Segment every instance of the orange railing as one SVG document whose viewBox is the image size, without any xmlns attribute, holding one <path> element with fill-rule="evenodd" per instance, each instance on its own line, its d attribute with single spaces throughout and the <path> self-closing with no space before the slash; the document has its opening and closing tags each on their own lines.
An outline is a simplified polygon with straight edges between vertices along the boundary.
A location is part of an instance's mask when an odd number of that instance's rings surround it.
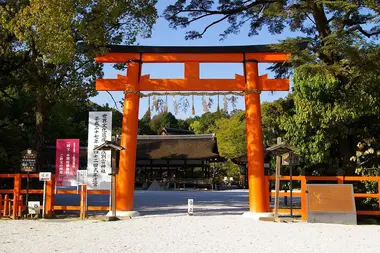
<svg viewBox="0 0 380 253">
<path fill-rule="evenodd" d="M 300 181 L 301 188 L 301 192 L 293 192 L 292 196 L 301 198 L 301 209 L 293 209 L 293 213 L 300 214 L 303 220 L 307 220 L 306 203 L 306 185 L 308 181 L 334 181 L 340 184 L 344 184 L 345 182 L 364 181 L 374 181 L 378 182 L 378 193 L 354 193 L 354 198 L 377 198 L 379 206 L 378 210 L 357 210 L 357 215 L 380 215 L 380 176 L 375 177 L 343 176 L 293 176 L 292 181 Z M 54 205 L 55 196 L 54 189 L 54 175 L 52 175 L 52 180 L 48 181 L 46 187 L 45 217 L 50 217 L 54 215 L 54 211 L 59 210 L 75 210 L 80 211 L 80 217 L 82 218 L 86 217 L 87 211 L 108 211 L 110 206 L 86 206 L 87 194 L 109 194 L 109 190 L 87 190 L 86 186 L 82 186 L 79 191 L 75 190 L 57 190 L 55 194 L 79 194 L 81 198 L 80 205 L 78 206 L 62 206 Z M 14 179 L 14 185 L 13 189 L 0 189 L 0 211 L 0 217 L 8 217 L 13 218 L 20 217 L 25 207 L 22 194 L 26 194 L 26 189 L 21 189 L 21 179 L 28 176 L 25 174 L 0 174 L 0 178 L 9 178 Z M 29 194 L 43 194 L 43 189 L 28 189 Z M 280 181 L 290 181 L 290 176 L 281 176 Z M 278 209 L 280 213 L 290 212 L 289 208 Z M 290 196 L 290 192 L 280 192 L 279 196 Z M 268 181 L 275 180 L 275 176 L 266 176 L 267 183 Z M 30 174 L 30 178 L 38 178 L 40 175 L 36 174 Z M 271 196 L 275 196 L 275 192 L 270 192 Z M 13 195 L 13 200 L 8 196 Z"/>
<path fill-rule="evenodd" d="M 3 199 L 2 195 L 0 195 L 0 218 L 11 218 L 16 219 L 16 217 L 20 217 L 22 214 L 22 205 L 23 197 L 11 199 L 9 198 L 8 194 L 6 194 Z"/>
<path fill-rule="evenodd" d="M 56 190 L 56 194 L 54 191 L 55 175 L 52 175 L 51 181 L 47 181 L 46 188 L 45 217 L 52 217 L 57 210 L 75 210 L 80 211 L 80 217 L 85 219 L 87 211 L 109 211 L 109 206 L 87 206 L 87 194 L 109 194 L 109 190 L 87 190 L 87 186 L 81 186 L 79 190 Z M 22 202 L 23 199 L 21 194 L 26 194 L 26 189 L 21 189 L 21 179 L 27 177 L 27 174 L 0 174 L 0 178 L 9 178 L 14 179 L 14 185 L 13 189 L 0 189 L 0 206 L 0 210 L 5 210 L 6 208 L 7 211 L 0 212 L 0 216 L 15 218 L 22 216 L 22 210 L 27 207 Z M 80 206 L 61 206 L 55 205 L 55 195 L 60 194 L 80 194 Z M 43 194 L 43 189 L 28 189 L 28 194 Z M 39 173 L 28 174 L 30 178 L 39 178 Z M 13 199 L 9 199 L 9 195 L 13 195 Z M 6 194 L 3 198 L 1 194 Z"/>
<path fill-rule="evenodd" d="M 301 214 L 302 220 L 307 220 L 306 197 L 306 185 L 308 181 L 334 181 L 338 184 L 343 184 L 346 182 L 351 182 L 374 181 L 378 182 L 378 193 L 354 193 L 354 198 L 378 198 L 378 210 L 357 210 L 357 215 L 380 215 L 380 176 L 373 176 L 369 177 L 361 176 L 293 176 L 291 181 L 300 181 L 301 188 L 301 192 L 294 192 L 291 194 L 295 197 L 301 197 L 301 209 L 293 209 L 293 213 L 297 214 Z M 279 181 L 290 181 L 290 176 L 281 176 Z M 286 213 L 291 211 L 288 207 L 283 209 L 279 209 L 279 212 Z M 276 176 L 266 176 L 266 180 L 269 181 L 275 180 Z M 279 195 L 282 196 L 290 196 L 290 192 L 280 192 Z M 270 192 L 271 196 L 275 196 L 275 192 Z M 273 209 L 270 210 L 273 211 Z"/>
</svg>

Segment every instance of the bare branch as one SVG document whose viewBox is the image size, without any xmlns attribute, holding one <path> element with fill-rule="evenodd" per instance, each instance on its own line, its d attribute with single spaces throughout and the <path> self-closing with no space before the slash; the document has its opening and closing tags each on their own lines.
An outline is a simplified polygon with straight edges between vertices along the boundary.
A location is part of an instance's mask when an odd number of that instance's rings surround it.
<svg viewBox="0 0 380 253">
<path fill-rule="evenodd" d="M 348 32 L 352 32 L 357 31 L 361 32 L 362 34 L 369 38 L 375 35 L 380 35 L 380 30 L 378 30 L 374 32 L 368 32 L 363 29 L 360 25 L 354 25 L 356 26 L 352 26 L 349 30 L 348 28 Z"/>
<path fill-rule="evenodd" d="M 197 12 L 211 14 L 227 15 L 231 15 L 236 14 L 249 9 L 257 5 L 267 4 L 270 3 L 274 3 L 278 1 L 279 0 L 261 0 L 263 1 L 258 0 L 256 1 L 251 3 L 247 5 L 244 5 L 240 7 L 233 9 L 222 11 L 211 10 L 203 9 L 183 9 L 173 14 L 172 17 L 173 17 L 181 13 L 192 12 Z M 251 2 L 249 1 L 245 1 L 244 3 Z"/>
<path fill-rule="evenodd" d="M 342 20 L 341 25 L 339 28 L 340 33 L 342 30 L 343 32 L 343 30 L 346 25 L 346 23 L 353 11 L 353 9 L 352 9 L 348 11 L 347 11 Z"/>
<path fill-rule="evenodd" d="M 360 163 L 359 166 L 361 166 L 369 162 L 374 159 L 378 158 L 380 157 L 374 156 L 376 157 L 372 157 L 365 161 Z"/>
<path fill-rule="evenodd" d="M 189 24 L 193 22 L 201 19 L 208 16 L 215 15 L 214 13 L 208 13 L 203 15 L 202 15 L 198 17 L 194 18 L 191 20 L 186 23 Z"/>
<path fill-rule="evenodd" d="M 0 90 L 6 97 L 7 97 L 14 101 L 16 101 L 16 99 L 10 96 L 5 90 L 1 89 Z"/>
<path fill-rule="evenodd" d="M 315 25 L 316 25 L 316 22 L 310 17 L 308 13 L 306 13 L 306 17 Z"/>
<path fill-rule="evenodd" d="M 115 105 L 115 107 L 118 111 L 119 109 L 115 100 L 112 94 L 108 91 L 106 91 L 111 97 Z"/>
<path fill-rule="evenodd" d="M 231 16 L 234 14 L 229 14 L 211 23 L 205 27 L 203 31 L 200 35 L 201 36 L 205 34 L 208 29 L 214 25 L 219 23 Z"/>
</svg>

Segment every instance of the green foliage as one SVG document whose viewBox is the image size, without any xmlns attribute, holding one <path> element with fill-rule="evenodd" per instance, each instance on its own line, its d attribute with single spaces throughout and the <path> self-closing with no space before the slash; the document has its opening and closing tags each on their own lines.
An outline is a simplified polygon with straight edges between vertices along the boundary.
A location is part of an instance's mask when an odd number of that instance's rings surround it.
<svg viewBox="0 0 380 253">
<path fill-rule="evenodd" d="M 233 0 L 215 1 L 200 1 L 196 0 L 188 1 L 177 0 L 174 4 L 168 6 L 163 14 L 173 28 L 186 28 L 199 21 L 206 18 L 210 24 L 200 31 L 191 30 L 186 33 L 186 39 L 193 39 L 200 38 L 213 26 L 225 21 L 230 25 L 220 34 L 222 40 L 232 34 L 239 34 L 244 25 L 248 23 L 248 36 L 258 35 L 265 28 L 273 35 L 283 33 L 285 29 L 302 33 L 300 37 L 287 39 L 281 43 L 280 48 L 293 55 L 291 64 L 284 65 L 276 64 L 277 73 L 283 73 L 293 67 L 305 64 L 322 62 L 331 65 L 338 63 L 342 60 L 342 55 L 349 54 L 354 55 L 358 45 L 365 43 L 364 38 L 372 38 L 377 39 L 380 34 L 380 27 L 378 20 L 380 11 L 377 1 L 362 1 L 356 0 L 352 1 L 336 0 L 338 1 L 322 0 L 314 1 L 286 0 L 237 1 Z M 310 45 L 303 51 L 295 45 L 300 42 L 306 42 Z"/>
<path fill-rule="evenodd" d="M 161 130 L 166 127 L 173 128 L 178 128 L 178 121 L 172 113 L 168 112 L 164 112 L 154 116 L 149 123 L 150 129 L 156 134 L 160 134 Z"/>
<path fill-rule="evenodd" d="M 221 118 L 225 118 L 229 117 L 228 113 L 222 110 L 219 112 L 209 112 L 205 113 L 200 117 L 195 120 L 191 123 L 189 128 L 197 134 L 213 133 L 215 125 L 216 125 L 216 121 Z"/>
<path fill-rule="evenodd" d="M 304 160 L 311 166 L 319 164 L 327 164 L 335 169 L 339 167 L 346 169 L 349 164 L 349 158 L 355 153 L 355 145 L 357 138 L 365 138 L 374 134 L 373 127 L 368 123 L 378 125 L 379 121 L 380 95 L 366 82 L 372 82 L 379 83 L 379 78 L 370 74 L 362 72 L 361 79 L 346 85 L 328 70 L 315 68 L 298 68 L 294 76 L 294 91 L 293 95 L 294 103 L 294 112 L 292 117 L 282 117 L 281 125 L 286 132 L 285 138 L 289 140 L 291 144 L 297 146 L 300 150 Z"/>
<path fill-rule="evenodd" d="M 206 113 L 199 117 L 200 116 L 191 117 L 184 120 L 176 119 L 173 114 L 165 112 L 156 115 L 150 120 L 149 115 L 147 112 L 139 121 L 139 134 L 145 135 L 154 134 L 159 134 L 163 127 L 168 127 L 177 128 L 185 130 L 192 130 L 197 134 L 212 133 L 216 133 L 218 145 L 218 150 L 221 156 L 230 159 L 246 154 L 246 133 L 245 112 L 241 110 L 233 110 L 230 115 L 224 112 Z M 239 180 L 240 170 L 238 166 L 229 160 L 225 163 L 217 163 L 213 168 L 213 177 L 214 182 L 218 182 L 222 180 L 224 176 L 232 177 L 236 180 Z"/>
<path fill-rule="evenodd" d="M 82 45 L 89 49 L 94 48 L 103 48 L 108 43 L 122 43 L 129 44 L 134 43 L 138 35 L 146 37 L 150 36 L 150 29 L 155 22 L 157 16 L 155 6 L 157 0 L 141 0 L 123 1 L 119 0 L 115 1 L 105 0 L 95 1 L 84 0 L 76 1 L 70 0 L 66 1 L 54 0 L 35 0 L 33 1 L 10 1 L 0 6 L 0 23 L 7 30 L 15 36 L 18 41 L 22 42 L 24 46 L 33 50 L 37 51 L 41 60 L 51 63 L 58 64 L 68 62 L 78 53 L 78 43 L 82 43 Z"/>
<path fill-rule="evenodd" d="M 348 159 L 355 153 L 355 143 L 361 139 L 379 135 L 379 106 L 378 101 L 380 96 L 378 87 L 380 72 L 377 66 L 380 55 L 379 37 L 380 33 L 379 19 L 380 15 L 379 3 L 375 1 L 345 1 L 341 0 L 335 1 L 324 0 L 312 1 L 285 1 L 281 0 L 243 1 L 228 0 L 220 1 L 177 1 L 166 8 L 165 17 L 173 28 L 186 28 L 205 18 L 210 22 L 203 31 L 187 31 L 186 39 L 201 38 L 209 28 L 225 20 L 229 25 L 221 34 L 221 40 L 231 34 L 238 34 L 247 22 L 248 24 L 248 35 L 253 36 L 266 29 L 272 34 L 282 34 L 286 28 L 299 33 L 298 37 L 288 38 L 273 48 L 292 54 L 291 61 L 275 64 L 270 69 L 275 70 L 278 76 L 284 76 L 294 73 L 294 87 L 292 97 L 270 103 L 263 104 L 263 117 L 264 139 L 267 144 L 273 144 L 275 137 L 282 136 L 293 145 L 299 148 L 310 170 L 327 168 L 333 171 L 339 167 L 345 169 L 347 174 L 354 173 Z"/>
<path fill-rule="evenodd" d="M 294 106 L 293 97 L 291 93 L 284 99 L 281 98 L 272 102 L 263 102 L 261 105 L 261 116 L 264 142 L 267 146 L 271 146 L 277 144 L 277 137 L 284 137 L 286 132 L 281 125 L 281 120 L 292 116 L 294 110 Z"/>
<path fill-rule="evenodd" d="M 215 126 L 211 129 L 216 133 L 218 144 L 218 148 L 221 155 L 222 156 L 229 159 L 235 158 L 246 154 L 246 131 L 245 112 L 241 111 L 236 113 L 230 118 L 221 118 L 215 121 Z"/>
<path fill-rule="evenodd" d="M 365 139 L 357 144 L 357 150 L 355 155 L 351 157 L 351 160 L 356 166 L 355 174 L 362 176 L 378 176 L 380 171 L 380 146 L 378 142 L 375 138 L 368 138 L 370 139 Z M 363 184 L 367 193 L 378 193 L 378 181 L 363 181 L 359 184 Z M 378 209 L 378 200 L 371 198 L 367 198 L 362 201 L 364 205 L 372 207 L 373 211 Z"/>
<path fill-rule="evenodd" d="M 106 44 L 111 43 L 122 43 L 129 44 L 134 42 L 138 36 L 149 36 L 157 15 L 155 8 L 155 0 L 109 1 L 111 0 L 91 1 L 86 0 L 74 1 L 60 1 L 56 0 L 46 1 L 39 0 L 29 1 L 0 1 L 0 156 L 2 168 L 19 168 L 19 155 L 22 150 L 29 147 L 42 151 L 46 145 L 55 145 L 55 138 L 65 138 L 78 137 L 82 140 L 86 140 L 87 119 L 89 110 L 101 110 L 105 109 L 89 103 L 89 98 L 97 94 L 94 88 L 95 79 L 102 76 L 102 69 L 100 65 L 94 62 L 94 56 L 103 52 Z M 114 132 L 120 134 L 121 116 L 114 111 L 114 126 L 118 125 Z"/>
</svg>

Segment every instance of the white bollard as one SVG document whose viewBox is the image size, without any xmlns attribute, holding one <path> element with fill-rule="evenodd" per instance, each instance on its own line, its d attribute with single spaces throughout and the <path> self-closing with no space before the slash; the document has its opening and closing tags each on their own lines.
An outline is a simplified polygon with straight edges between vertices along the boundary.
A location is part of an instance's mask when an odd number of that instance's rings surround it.
<svg viewBox="0 0 380 253">
<path fill-rule="evenodd" d="M 193 199 L 188 199 L 188 215 L 193 215 L 193 206 L 194 202 Z"/>
</svg>

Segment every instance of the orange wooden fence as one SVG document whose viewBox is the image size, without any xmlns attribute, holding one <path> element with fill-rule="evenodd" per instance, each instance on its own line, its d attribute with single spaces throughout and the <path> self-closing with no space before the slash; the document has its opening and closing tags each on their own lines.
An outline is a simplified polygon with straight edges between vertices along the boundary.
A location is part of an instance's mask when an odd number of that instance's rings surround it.
<svg viewBox="0 0 380 253">
<path fill-rule="evenodd" d="M 354 193 L 355 198 L 378 198 L 378 205 L 379 205 L 377 210 L 357 210 L 357 215 L 380 215 L 380 176 L 373 176 L 369 177 L 359 176 L 293 176 L 291 181 L 300 181 L 301 188 L 301 192 L 292 192 L 293 197 L 301 197 L 301 209 L 293 209 L 293 213 L 297 214 L 301 214 L 302 220 L 307 221 L 306 196 L 306 185 L 308 181 L 311 182 L 320 181 L 329 182 L 334 181 L 338 184 L 343 184 L 349 182 L 376 181 L 378 184 L 378 189 L 377 193 Z M 281 176 L 280 179 L 282 181 L 290 181 L 290 176 Z M 276 176 L 266 176 L 266 180 L 270 181 L 275 180 Z M 279 196 L 290 196 L 290 192 L 280 192 Z M 290 209 L 286 208 L 287 209 L 279 209 L 279 212 L 286 213 L 290 213 Z M 270 192 L 271 196 L 275 196 L 275 192 Z M 273 209 L 270 210 L 273 211 Z"/>
<path fill-rule="evenodd" d="M 57 210 L 75 210 L 80 211 L 80 217 L 85 219 L 87 211 L 108 211 L 110 206 L 87 206 L 87 194 L 109 194 L 109 190 L 87 190 L 87 186 L 81 186 L 79 190 L 56 190 L 56 194 L 80 194 L 80 206 L 61 206 L 55 205 L 55 195 L 54 190 L 55 176 L 53 173 L 51 180 L 47 181 L 46 188 L 45 217 L 52 217 Z M 0 174 L 0 178 L 9 178 L 14 180 L 14 185 L 13 189 L 0 189 L 0 206 L 0 210 L 8 210 L 6 211 L 0 212 L 0 217 L 4 216 L 13 218 L 20 217 L 24 208 L 27 208 L 25 202 L 23 205 L 23 198 L 21 194 L 26 194 L 26 189 L 21 189 L 21 179 L 27 177 L 27 174 Z M 28 191 L 29 195 L 36 194 L 43 194 L 43 189 L 29 189 Z M 39 173 L 32 173 L 34 174 L 29 174 L 30 178 L 39 178 Z M 13 199 L 10 199 L 9 195 L 13 195 Z M 2 198 L 1 194 L 7 194 Z"/>
<path fill-rule="evenodd" d="M 20 217 L 22 214 L 22 209 L 23 197 L 12 199 L 9 198 L 8 194 L 6 194 L 3 199 L 2 195 L 0 195 L 0 218 L 9 218 L 16 219 L 16 217 Z"/>
<path fill-rule="evenodd" d="M 311 182 L 320 181 L 329 182 L 334 181 L 339 184 L 343 184 L 346 182 L 351 182 L 374 181 L 378 182 L 378 193 L 354 193 L 355 198 L 377 198 L 379 206 L 377 210 L 357 210 L 357 215 L 380 215 L 380 176 L 375 177 L 343 176 L 293 176 L 292 181 L 300 181 L 301 188 L 301 192 L 293 192 L 292 195 L 301 199 L 301 209 L 293 209 L 293 213 L 302 215 L 302 220 L 307 220 L 306 205 L 306 185 L 308 181 Z M 87 190 L 86 186 L 82 186 L 79 191 L 75 190 L 57 190 L 55 194 L 80 194 L 80 206 L 59 206 L 54 204 L 55 200 L 54 187 L 54 175 L 52 175 L 52 180 L 48 181 L 46 187 L 45 217 L 52 217 L 57 210 L 75 210 L 80 211 L 80 217 L 85 219 L 87 211 L 109 211 L 109 206 L 86 206 L 88 194 L 109 194 L 109 190 Z M 21 182 L 22 178 L 26 178 L 27 174 L 0 174 L 0 178 L 9 178 L 14 179 L 14 185 L 13 189 L 0 189 L 0 211 L 0 217 L 16 218 L 22 216 L 22 210 L 27 207 L 23 202 L 23 196 L 20 194 L 26 194 L 26 189 L 21 189 Z M 29 194 L 43 194 L 43 189 L 29 189 Z M 289 208 L 279 209 L 279 213 L 286 213 L 291 212 Z M 281 176 L 279 180 L 286 181 L 290 181 L 290 176 Z M 279 196 L 290 196 L 290 192 L 280 192 Z M 267 183 L 268 181 L 275 180 L 275 176 L 266 176 Z M 30 175 L 30 178 L 39 178 L 39 174 L 35 173 Z M 275 196 L 275 192 L 270 192 L 271 196 Z M 13 198 L 9 198 L 11 194 Z"/>
</svg>

